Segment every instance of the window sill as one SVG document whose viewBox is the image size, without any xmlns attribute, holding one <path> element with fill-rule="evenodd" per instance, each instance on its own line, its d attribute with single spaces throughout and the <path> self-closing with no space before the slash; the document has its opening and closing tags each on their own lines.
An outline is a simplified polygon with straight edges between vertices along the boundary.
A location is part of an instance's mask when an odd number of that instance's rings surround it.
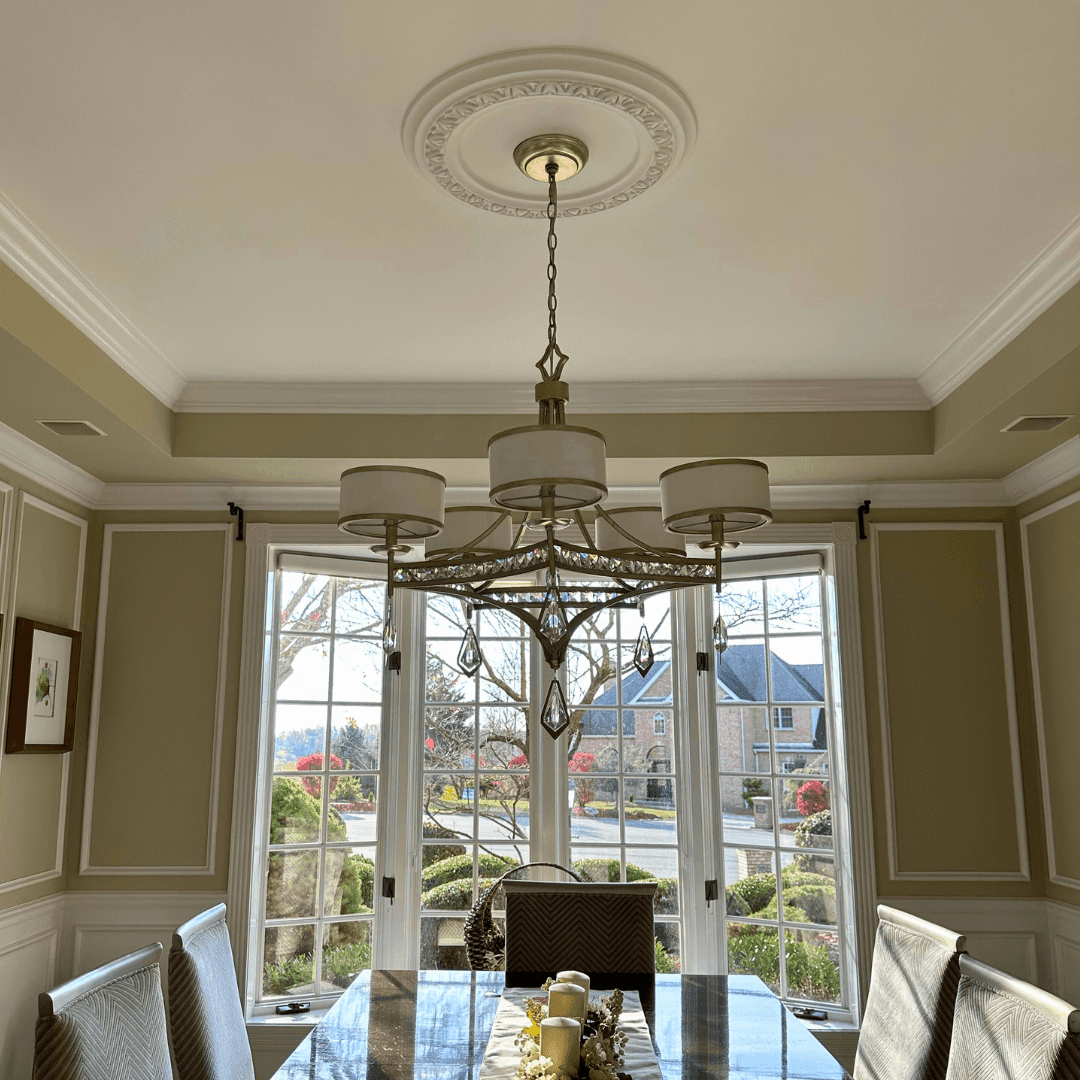
<svg viewBox="0 0 1080 1080">
<path fill-rule="evenodd" d="M 331 1006 L 314 1007 L 308 1012 L 293 1014 L 278 1014 L 274 1013 L 250 1016 L 246 1021 L 247 1028 L 272 1029 L 277 1028 L 286 1029 L 309 1028 L 315 1026 L 326 1014 Z"/>
</svg>

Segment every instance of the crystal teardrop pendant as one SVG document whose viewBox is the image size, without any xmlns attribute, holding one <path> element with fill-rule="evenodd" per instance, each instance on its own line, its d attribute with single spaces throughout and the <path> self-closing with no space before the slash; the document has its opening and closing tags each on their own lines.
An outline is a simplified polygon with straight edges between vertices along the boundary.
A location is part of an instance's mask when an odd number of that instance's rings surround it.
<svg viewBox="0 0 1080 1080">
<path fill-rule="evenodd" d="M 722 615 L 718 615 L 714 624 L 713 631 L 714 646 L 717 652 L 721 654 L 728 648 L 728 632 L 726 624 L 723 619 Z"/>
<path fill-rule="evenodd" d="M 633 665 L 644 678 L 653 666 L 655 660 L 651 642 L 646 625 L 642 623 L 633 656 Z"/>
<path fill-rule="evenodd" d="M 382 646 L 387 657 L 397 649 L 397 632 L 390 614 L 388 610 L 384 623 L 382 634 Z"/>
<path fill-rule="evenodd" d="M 540 616 L 541 632 L 549 642 L 554 643 L 562 638 L 567 632 L 567 622 L 565 610 L 562 601 L 555 592 L 549 590 L 546 595 L 544 603 Z"/>
<path fill-rule="evenodd" d="M 470 677 L 476 674 L 483 662 L 483 656 L 478 641 L 471 625 L 467 625 L 457 657 L 458 668 L 465 675 Z"/>
<path fill-rule="evenodd" d="M 547 694 L 541 714 L 541 724 L 553 738 L 558 738 L 569 724 L 569 714 L 564 694 L 557 678 L 554 674 Z"/>
</svg>

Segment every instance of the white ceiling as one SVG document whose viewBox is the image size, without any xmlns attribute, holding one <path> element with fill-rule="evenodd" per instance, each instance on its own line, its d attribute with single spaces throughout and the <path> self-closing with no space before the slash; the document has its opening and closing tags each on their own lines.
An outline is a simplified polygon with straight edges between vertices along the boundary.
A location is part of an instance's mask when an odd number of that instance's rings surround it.
<svg viewBox="0 0 1080 1080">
<path fill-rule="evenodd" d="M 948 380 L 951 344 L 1080 214 L 1080 6 L 1075 0 L 867 3 L 863 0 L 638 2 L 359 2 L 355 0 L 88 4 L 83 0 L 39 0 L 7 7 L 0 43 L 0 194 L 142 337 L 143 382 L 158 389 L 193 382 L 529 382 L 544 341 L 544 226 L 466 208 L 417 175 L 401 147 L 401 123 L 410 102 L 430 81 L 456 65 L 502 49 L 575 45 L 619 54 L 656 69 L 681 88 L 697 111 L 697 142 L 675 176 L 623 207 L 560 225 L 560 342 L 571 355 L 570 382 L 849 379 Z"/>
</svg>

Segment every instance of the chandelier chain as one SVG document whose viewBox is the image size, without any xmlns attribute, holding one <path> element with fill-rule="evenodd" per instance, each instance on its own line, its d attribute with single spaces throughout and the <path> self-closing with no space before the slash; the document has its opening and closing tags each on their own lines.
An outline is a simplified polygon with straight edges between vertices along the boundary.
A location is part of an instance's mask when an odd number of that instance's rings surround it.
<svg viewBox="0 0 1080 1080">
<path fill-rule="evenodd" d="M 559 167 L 553 162 L 546 165 L 549 179 L 547 214 L 549 225 L 547 237 L 548 259 L 547 273 L 548 285 L 548 342 L 547 347 L 537 366 L 544 378 L 550 380 L 559 380 L 568 357 L 558 346 L 557 339 L 556 251 L 558 242 L 556 232 L 557 206 L 557 191 L 556 174 Z M 555 366 L 555 356 L 560 358 Z M 545 370 L 545 363 L 550 367 Z"/>
</svg>

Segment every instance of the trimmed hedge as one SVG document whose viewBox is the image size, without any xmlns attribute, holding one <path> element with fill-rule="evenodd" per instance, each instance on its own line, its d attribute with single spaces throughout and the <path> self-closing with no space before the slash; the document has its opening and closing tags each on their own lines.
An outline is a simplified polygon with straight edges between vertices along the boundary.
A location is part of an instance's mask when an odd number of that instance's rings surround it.
<svg viewBox="0 0 1080 1080">
<path fill-rule="evenodd" d="M 449 857 L 425 867 L 422 873 L 422 891 L 426 892 L 435 887 L 460 878 L 472 878 L 472 858 L 469 853 Z M 485 878 L 497 878 L 520 864 L 517 860 L 504 858 L 481 851 L 478 858 L 480 877 Z"/>
<path fill-rule="evenodd" d="M 472 881 L 470 876 L 455 879 L 436 886 L 422 893 L 422 910 L 469 910 L 473 903 Z M 479 893 L 482 894 L 496 879 L 482 877 L 479 881 Z"/>
<path fill-rule="evenodd" d="M 586 881 L 599 882 L 617 882 L 621 880 L 620 873 L 620 864 L 618 859 L 589 858 L 575 861 L 571 864 L 573 869 Z M 640 878 L 629 878 L 630 872 L 629 864 L 627 868 L 629 880 L 640 880 Z M 644 873 L 640 868 L 634 867 L 635 872 Z"/>
<path fill-rule="evenodd" d="M 728 891 L 741 899 L 747 906 L 751 914 L 761 911 L 776 894 L 776 883 L 774 874 L 764 873 L 747 876 L 728 887 Z"/>
</svg>

